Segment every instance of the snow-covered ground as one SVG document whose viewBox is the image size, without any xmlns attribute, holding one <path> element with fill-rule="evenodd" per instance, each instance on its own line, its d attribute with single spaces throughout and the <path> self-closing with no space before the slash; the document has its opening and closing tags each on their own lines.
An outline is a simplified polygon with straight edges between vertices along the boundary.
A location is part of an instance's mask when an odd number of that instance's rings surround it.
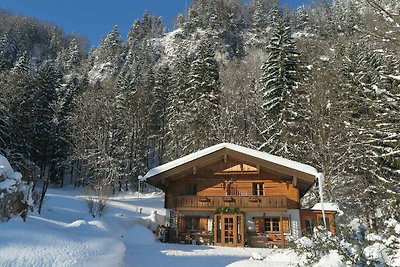
<svg viewBox="0 0 400 267">
<path fill-rule="evenodd" d="M 295 252 L 288 250 L 281 250 L 249 248 L 233 248 L 206 246 L 166 244 L 156 242 L 152 233 L 148 228 L 152 228 L 152 222 L 161 218 L 165 213 L 163 206 L 163 195 L 159 193 L 140 194 L 139 198 L 136 194 L 124 193 L 110 199 L 106 213 L 101 219 L 95 218 L 88 214 L 84 198 L 85 192 L 68 188 L 66 189 L 49 189 L 42 214 L 31 213 L 25 223 L 19 218 L 15 218 L 8 222 L 0 224 L 0 266 L 138 266 L 142 267 L 151 266 L 232 266 L 275 266 L 296 266 L 299 260 Z M 251 258 L 260 258 L 265 260 L 255 260 Z"/>
</svg>

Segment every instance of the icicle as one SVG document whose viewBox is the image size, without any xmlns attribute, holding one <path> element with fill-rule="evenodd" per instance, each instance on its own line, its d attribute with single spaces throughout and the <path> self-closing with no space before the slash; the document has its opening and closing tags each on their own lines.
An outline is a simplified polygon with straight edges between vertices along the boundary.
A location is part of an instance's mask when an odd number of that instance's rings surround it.
<svg viewBox="0 0 400 267">
<path fill-rule="evenodd" d="M 321 204 L 321 208 L 323 217 L 323 219 L 325 230 L 329 230 L 327 228 L 325 212 L 324 207 L 323 190 L 324 177 L 323 173 L 318 173 L 317 176 L 319 187 L 319 191 Z"/>
</svg>

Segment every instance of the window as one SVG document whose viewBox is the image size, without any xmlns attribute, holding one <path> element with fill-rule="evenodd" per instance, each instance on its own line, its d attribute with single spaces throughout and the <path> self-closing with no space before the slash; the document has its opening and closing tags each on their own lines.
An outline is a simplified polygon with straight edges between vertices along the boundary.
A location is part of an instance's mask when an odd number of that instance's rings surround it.
<svg viewBox="0 0 400 267">
<path fill-rule="evenodd" d="M 318 224 L 319 226 L 323 226 L 324 228 L 324 223 L 322 215 L 321 217 L 318 217 Z M 330 222 L 328 217 L 325 217 L 326 225 L 329 231 L 330 226 Z"/>
<path fill-rule="evenodd" d="M 200 229 L 200 217 L 193 217 L 189 216 L 184 218 L 185 226 L 185 231 L 199 231 Z"/>
<path fill-rule="evenodd" d="M 265 231 L 270 232 L 280 232 L 280 219 L 275 217 L 271 217 L 269 218 L 265 218 L 264 222 L 265 230 Z"/>
<path fill-rule="evenodd" d="M 311 218 L 306 218 L 305 221 L 306 233 L 308 234 L 312 234 L 313 232 L 314 224 L 314 220 Z"/>
<path fill-rule="evenodd" d="M 253 183 L 253 195 L 258 196 L 263 196 L 264 194 L 264 183 Z"/>
</svg>

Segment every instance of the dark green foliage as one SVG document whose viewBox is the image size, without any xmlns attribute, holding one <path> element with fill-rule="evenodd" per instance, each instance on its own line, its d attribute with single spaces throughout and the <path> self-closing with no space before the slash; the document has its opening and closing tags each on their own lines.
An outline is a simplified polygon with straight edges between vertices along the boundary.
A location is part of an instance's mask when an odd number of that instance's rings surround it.
<svg viewBox="0 0 400 267">
<path fill-rule="evenodd" d="M 218 118 L 220 102 L 220 92 L 219 69 L 218 64 L 215 58 L 214 50 L 211 43 L 207 40 L 202 40 L 196 54 L 196 59 L 192 62 L 190 71 L 187 92 L 187 97 L 186 101 L 187 109 L 184 115 L 189 132 L 184 141 L 185 147 L 188 151 L 194 151 L 198 149 L 205 148 L 215 143 L 217 139 L 215 128 L 216 121 Z"/>
<path fill-rule="evenodd" d="M 214 214 L 237 214 L 242 213 L 242 212 L 239 207 L 230 207 L 226 206 L 224 207 L 219 207 L 214 210 Z"/>
<path fill-rule="evenodd" d="M 289 125 L 293 119 L 293 110 L 298 103 L 297 99 L 299 92 L 296 92 L 303 75 L 302 68 L 297 50 L 294 41 L 291 36 L 291 29 L 276 6 L 273 10 L 273 34 L 267 48 L 268 54 L 268 58 L 262 67 L 262 75 L 259 82 L 260 92 L 263 98 L 263 103 L 262 107 L 264 124 L 266 128 L 262 133 L 264 137 L 265 141 L 261 148 L 262 150 L 282 155 L 290 154 L 288 144 L 290 137 L 288 131 Z"/>
</svg>

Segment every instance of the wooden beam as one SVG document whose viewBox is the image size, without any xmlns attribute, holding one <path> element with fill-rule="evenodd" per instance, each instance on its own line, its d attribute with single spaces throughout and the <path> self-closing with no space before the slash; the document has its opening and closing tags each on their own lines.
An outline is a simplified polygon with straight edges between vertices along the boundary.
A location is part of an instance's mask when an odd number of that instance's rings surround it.
<svg viewBox="0 0 400 267">
<path fill-rule="evenodd" d="M 297 176 L 293 176 L 293 186 L 297 188 Z"/>
<path fill-rule="evenodd" d="M 228 161 L 228 155 L 226 154 L 224 154 L 224 163 L 227 163 Z"/>
<path fill-rule="evenodd" d="M 196 170 L 197 172 L 196 166 L 193 166 L 193 174 L 196 175 Z"/>
</svg>

